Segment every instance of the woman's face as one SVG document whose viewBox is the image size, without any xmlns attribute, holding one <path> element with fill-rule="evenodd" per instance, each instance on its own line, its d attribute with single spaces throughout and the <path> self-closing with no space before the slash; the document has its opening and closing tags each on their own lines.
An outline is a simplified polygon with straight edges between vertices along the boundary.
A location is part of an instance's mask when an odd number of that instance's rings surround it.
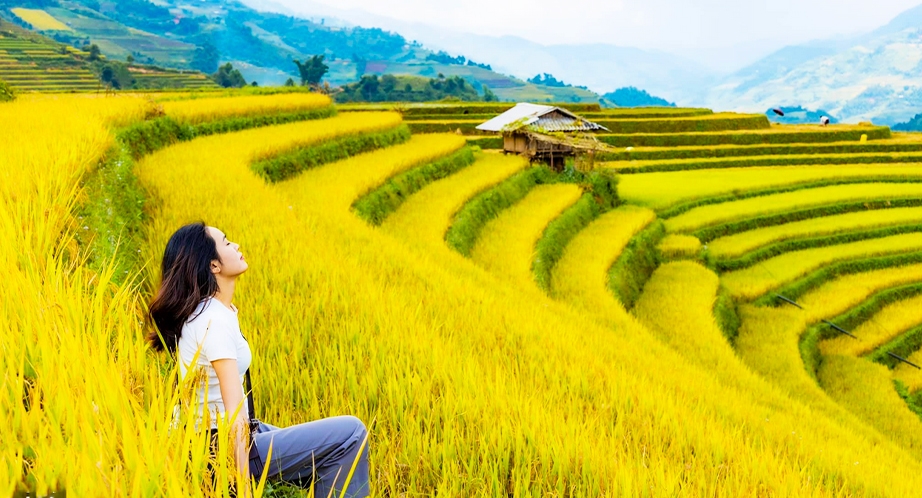
<svg viewBox="0 0 922 498">
<path fill-rule="evenodd" d="M 248 269 L 248 265 L 239 249 L 239 244 L 229 241 L 223 232 L 216 228 L 211 226 L 207 227 L 208 232 L 215 241 L 217 252 L 221 261 L 213 261 L 213 271 L 217 266 L 217 274 L 227 277 L 234 277 L 243 273 Z"/>
</svg>

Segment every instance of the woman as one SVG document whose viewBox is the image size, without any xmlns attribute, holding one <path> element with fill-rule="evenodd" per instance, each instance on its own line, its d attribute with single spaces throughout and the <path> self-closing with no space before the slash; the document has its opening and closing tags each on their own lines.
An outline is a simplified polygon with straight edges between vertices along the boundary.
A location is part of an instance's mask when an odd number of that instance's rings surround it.
<svg viewBox="0 0 922 498">
<path fill-rule="evenodd" d="M 217 429 L 217 416 L 229 417 L 232 447 L 235 463 L 243 477 L 260 479 L 271 443 L 272 457 L 267 475 L 306 488 L 313 483 L 316 496 L 327 497 L 332 490 L 337 497 L 345 485 L 347 496 L 363 497 L 369 494 L 366 429 L 360 420 L 351 416 L 334 417 L 282 428 L 260 422 L 250 441 L 247 401 L 244 396 L 243 378 L 251 362 L 251 351 L 239 328 L 237 308 L 232 304 L 236 279 L 249 268 L 238 245 L 229 241 L 222 231 L 199 222 L 180 227 L 169 239 L 162 261 L 162 283 L 149 309 L 148 319 L 155 325 L 148 338 L 155 350 L 180 353 L 180 375 L 184 378 L 198 350 L 198 363 L 207 375 L 207 399 L 205 385 L 196 386 L 196 400 L 199 421 L 208 413 L 212 430 Z M 347 476 L 357 458 L 354 474 L 347 484 Z"/>
</svg>

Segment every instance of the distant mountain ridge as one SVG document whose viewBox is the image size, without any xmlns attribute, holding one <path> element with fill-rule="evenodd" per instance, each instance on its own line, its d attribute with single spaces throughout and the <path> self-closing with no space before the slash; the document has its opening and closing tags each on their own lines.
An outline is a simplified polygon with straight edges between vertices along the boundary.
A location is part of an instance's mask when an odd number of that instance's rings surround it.
<svg viewBox="0 0 922 498">
<path fill-rule="evenodd" d="M 260 11 L 234 0 L 0 0 L 0 17 L 11 21 L 24 22 L 11 10 L 19 7 L 42 9 L 67 26 L 67 30 L 42 31 L 60 42 L 77 45 L 89 41 L 98 45 L 104 54 L 114 59 L 125 60 L 130 56 L 136 61 L 183 69 L 196 69 L 208 73 L 214 72 L 219 64 L 230 62 L 240 69 L 247 81 L 256 81 L 260 84 L 280 85 L 290 78 L 299 77 L 294 61 L 323 53 L 330 70 L 324 79 L 335 86 L 357 81 L 364 75 L 403 74 L 430 78 L 459 76 L 469 82 L 483 95 L 487 86 L 502 100 L 526 100 L 548 102 L 600 102 L 599 95 L 584 88 L 536 85 L 491 69 L 487 61 L 467 63 L 469 59 L 439 54 L 396 33 L 373 27 L 348 26 L 281 13 Z"/>
<path fill-rule="evenodd" d="M 731 110 L 754 112 L 777 106 L 800 106 L 807 108 L 827 110 L 844 122 L 872 121 L 889 125 L 907 121 L 922 110 L 922 4 L 901 14 L 884 26 L 864 35 L 834 40 L 822 40 L 784 48 L 726 78 L 693 100 L 696 104 Z"/>
</svg>

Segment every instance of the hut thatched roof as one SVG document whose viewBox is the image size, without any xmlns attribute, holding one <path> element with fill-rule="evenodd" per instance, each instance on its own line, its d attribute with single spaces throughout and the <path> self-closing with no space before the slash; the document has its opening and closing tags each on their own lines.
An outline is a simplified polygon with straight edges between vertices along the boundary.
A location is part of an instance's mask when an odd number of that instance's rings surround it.
<svg viewBox="0 0 922 498">
<path fill-rule="evenodd" d="M 498 132 L 509 132 L 521 129 L 540 132 L 566 132 L 608 130 L 605 127 L 582 118 L 565 109 L 558 107 L 525 103 L 520 103 L 496 117 L 476 127 L 478 130 Z"/>
</svg>

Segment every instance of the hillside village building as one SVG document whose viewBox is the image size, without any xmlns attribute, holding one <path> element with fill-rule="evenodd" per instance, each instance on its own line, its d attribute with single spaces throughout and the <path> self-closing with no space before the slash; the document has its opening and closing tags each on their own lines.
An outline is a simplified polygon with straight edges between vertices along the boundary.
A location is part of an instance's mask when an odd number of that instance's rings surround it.
<svg viewBox="0 0 922 498">
<path fill-rule="evenodd" d="M 580 117 L 564 108 L 526 103 L 519 103 L 514 107 L 476 127 L 478 130 L 501 133 L 503 137 L 503 148 L 505 153 L 513 153 L 527 156 L 534 160 L 548 161 L 552 168 L 559 169 L 563 167 L 565 157 L 574 155 L 580 149 L 593 150 L 593 140 L 577 137 L 578 133 L 584 132 L 609 131 L 605 127 Z"/>
</svg>

